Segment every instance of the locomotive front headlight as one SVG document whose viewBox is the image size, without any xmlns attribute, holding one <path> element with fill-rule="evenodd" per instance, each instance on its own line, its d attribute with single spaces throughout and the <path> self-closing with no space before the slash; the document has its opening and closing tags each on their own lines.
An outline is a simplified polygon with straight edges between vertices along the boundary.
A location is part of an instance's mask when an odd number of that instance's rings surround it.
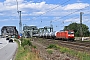
<svg viewBox="0 0 90 60">
<path fill-rule="evenodd" d="M 72 35 L 67 35 L 70 36 Z"/>
<path fill-rule="evenodd" d="M 75 35 L 70 35 L 73 36 Z"/>
</svg>

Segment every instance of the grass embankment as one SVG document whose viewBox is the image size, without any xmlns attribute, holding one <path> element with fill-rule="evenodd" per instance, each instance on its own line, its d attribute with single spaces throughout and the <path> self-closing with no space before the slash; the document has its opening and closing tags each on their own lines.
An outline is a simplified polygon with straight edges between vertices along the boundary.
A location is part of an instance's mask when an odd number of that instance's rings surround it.
<svg viewBox="0 0 90 60">
<path fill-rule="evenodd" d="M 38 54 L 37 54 L 31 50 L 33 49 L 31 48 L 35 49 L 36 47 L 32 45 L 32 42 L 31 44 L 30 39 L 24 39 L 20 40 L 22 41 L 21 47 L 18 40 L 15 41 L 18 43 L 18 49 L 15 60 L 42 60 L 39 56 L 38 58 Z"/>
<path fill-rule="evenodd" d="M 59 49 L 61 53 L 65 53 L 70 55 L 73 56 L 77 57 L 81 60 L 90 60 L 90 54 L 83 52 L 77 51 L 64 47 L 59 46 L 55 44 L 50 44 L 47 48 L 49 49 Z M 52 51 L 50 50 L 50 51 L 47 52 L 52 53 Z"/>
</svg>

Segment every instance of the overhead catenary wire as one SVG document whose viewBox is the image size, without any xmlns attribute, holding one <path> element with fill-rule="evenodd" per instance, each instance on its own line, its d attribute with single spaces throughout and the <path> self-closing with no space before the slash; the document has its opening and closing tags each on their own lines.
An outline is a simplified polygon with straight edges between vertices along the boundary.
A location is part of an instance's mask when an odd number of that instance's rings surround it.
<svg viewBox="0 0 90 60">
<path fill-rule="evenodd" d="M 58 24 L 64 24 L 68 22 L 72 23 L 77 21 L 73 21 L 69 20 L 70 21 L 62 21 L 62 22 L 57 24 L 56 26 L 60 27 L 59 26 Z M 80 18 L 76 16 L 77 17 L 73 16 L 75 17 L 72 17 L 72 19 L 77 19 Z"/>
<path fill-rule="evenodd" d="M 61 19 L 66 17 L 72 14 L 82 10 L 88 7 L 90 7 L 90 5 L 86 7 L 75 11 L 62 17 L 61 17 L 57 19 Z M 55 22 L 57 20 L 56 18 Z"/>
<path fill-rule="evenodd" d="M 88 7 L 90 7 L 90 3 L 89 6 L 86 7 L 75 11 L 71 13 L 64 16 L 57 19 L 54 20 L 56 20 L 67 17 L 68 16 L 79 11 L 84 9 Z M 87 0 L 87 1 L 88 1 L 89 0 Z M 52 21 L 53 21 L 53 20 L 52 19 Z"/>
<path fill-rule="evenodd" d="M 36 17 L 39 17 L 55 9 L 61 6 L 59 5 L 55 7 L 51 9 L 50 9 L 44 13 Z M 67 1 L 61 4 L 62 5 L 70 1 L 71 0 L 67 0 Z M 42 24 L 42 19 L 41 22 Z"/>
<path fill-rule="evenodd" d="M 87 7 L 77 10 L 69 14 L 59 18 L 60 19 L 64 18 L 70 15 L 80 11 L 88 7 L 90 7 L 90 6 L 87 6 Z M 42 22 L 41 21 L 41 23 L 42 23 Z"/>
<path fill-rule="evenodd" d="M 53 10 L 59 7 L 60 5 L 57 6 L 51 9 L 40 15 L 40 16 L 44 14 Z M 83 7 L 82 9 L 76 10 L 76 11 L 69 14 L 65 16 L 59 18 L 62 18 L 67 17 L 67 16 L 79 11 L 84 9 Z M 67 1 L 61 4 L 62 5 L 70 1 L 71 0 L 67 0 Z M 89 6 L 85 7 L 86 8 Z M 38 17 L 39 17 L 39 16 L 38 15 Z"/>
<path fill-rule="evenodd" d="M 67 0 L 67 1 L 55 7 L 51 9 L 50 9 L 44 13 L 38 16 L 38 17 L 42 16 L 42 15 L 52 11 L 53 10 L 59 7 L 60 7 L 60 5 L 62 5 L 70 1 L 71 0 Z"/>
<path fill-rule="evenodd" d="M 90 7 L 90 5 L 86 7 L 75 11 L 69 14 L 59 18 L 59 19 L 64 18 L 72 14 L 84 9 L 88 7 Z M 60 6 L 58 4 L 58 6 L 52 9 L 51 10 L 55 10 L 54 9 Z M 70 0 L 67 1 L 67 2 L 70 1 Z M 46 12 L 49 12 L 50 11 L 49 9 L 49 11 Z M 45 14 L 45 13 L 44 12 L 44 14 Z M 41 16 L 41 15 L 40 14 L 40 16 Z M 56 18 L 56 20 L 57 20 L 57 19 Z M 52 21 L 53 21 L 53 20 L 52 19 Z M 65 3 L 66 3 L 66 2 L 65 2 Z"/>
<path fill-rule="evenodd" d="M 55 7 L 51 9 L 50 9 L 44 13 L 36 17 L 38 17 L 42 16 L 42 15 L 47 13 L 59 7 L 61 5 L 59 5 Z M 84 9 L 81 9 L 77 10 L 69 14 L 59 18 L 59 19 L 64 18 L 68 16 L 81 10 L 82 10 Z M 61 4 L 62 5 L 70 1 L 71 0 L 67 0 L 67 1 Z M 42 24 L 42 19 L 41 22 Z"/>
<path fill-rule="evenodd" d="M 55 7 L 48 10 L 44 13 L 40 14 L 42 15 L 36 16 L 39 17 L 49 12 L 50 12 L 55 9 L 61 6 L 60 5 L 62 5 L 70 1 L 71 0 L 68 0 L 63 3 L 62 4 L 58 5 Z"/>
<path fill-rule="evenodd" d="M 87 6 L 87 7 L 77 10 L 73 12 L 71 12 L 71 13 L 59 18 L 57 19 L 61 19 L 67 17 L 68 17 L 68 16 L 80 11 L 90 6 Z M 55 7 L 46 11 L 46 12 L 36 17 L 39 17 L 47 13 L 52 11 L 60 6 L 61 5 L 59 5 Z M 42 19 L 41 22 L 42 24 Z M 67 0 L 69 1 L 71 0 Z M 67 3 L 66 1 L 65 3 Z"/>
<path fill-rule="evenodd" d="M 70 1 L 71 0 L 68 0 L 63 3 L 62 4 L 58 5 L 55 7 L 48 10 L 44 13 L 43 13 L 40 15 L 35 17 L 39 17 L 47 13 L 52 11 L 57 8 L 61 6 L 60 5 L 62 5 Z"/>
<path fill-rule="evenodd" d="M 88 17 L 86 17 L 90 15 L 90 11 L 89 10 L 85 12 L 89 13 L 87 14 L 83 14 L 87 16 L 84 17 L 84 20 L 87 20 L 83 22 L 86 23 L 86 22 L 89 23 L 90 22 L 90 18 Z"/>
<path fill-rule="evenodd" d="M 90 7 L 90 5 L 86 7 L 75 11 L 71 13 L 64 16 L 57 19 L 51 21 L 55 21 L 57 20 L 60 21 L 58 20 L 64 18 L 72 14 L 80 11 L 88 7 Z M 74 19 L 76 19 L 75 17 Z"/>
</svg>

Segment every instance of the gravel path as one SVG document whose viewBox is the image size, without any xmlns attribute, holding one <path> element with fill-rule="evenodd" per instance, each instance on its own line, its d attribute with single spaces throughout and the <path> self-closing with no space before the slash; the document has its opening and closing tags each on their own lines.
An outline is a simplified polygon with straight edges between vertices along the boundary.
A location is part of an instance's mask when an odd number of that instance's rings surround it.
<svg viewBox="0 0 90 60">
<path fill-rule="evenodd" d="M 60 53 L 60 51 L 53 49 L 53 50 L 52 54 L 48 53 L 46 47 L 47 49 L 47 45 L 43 44 L 45 43 L 39 43 L 41 42 L 37 40 L 33 40 L 32 43 L 32 44 L 36 46 L 37 50 L 39 50 L 39 57 L 40 57 L 44 60 L 79 60 L 77 58 L 73 57 L 70 56 L 64 53 Z"/>
</svg>

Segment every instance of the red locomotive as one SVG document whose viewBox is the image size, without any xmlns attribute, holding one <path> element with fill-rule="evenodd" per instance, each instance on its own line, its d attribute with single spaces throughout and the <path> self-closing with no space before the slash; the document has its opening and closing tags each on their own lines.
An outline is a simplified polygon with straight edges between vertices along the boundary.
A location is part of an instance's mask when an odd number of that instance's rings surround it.
<svg viewBox="0 0 90 60">
<path fill-rule="evenodd" d="M 74 40 L 74 31 L 61 31 L 56 33 L 56 38 L 59 39 L 70 40 Z"/>
</svg>

